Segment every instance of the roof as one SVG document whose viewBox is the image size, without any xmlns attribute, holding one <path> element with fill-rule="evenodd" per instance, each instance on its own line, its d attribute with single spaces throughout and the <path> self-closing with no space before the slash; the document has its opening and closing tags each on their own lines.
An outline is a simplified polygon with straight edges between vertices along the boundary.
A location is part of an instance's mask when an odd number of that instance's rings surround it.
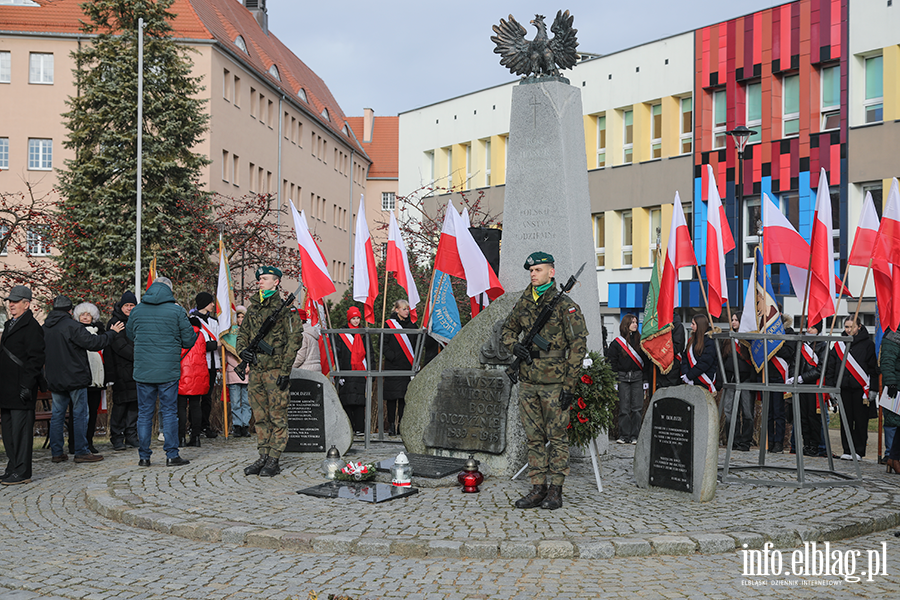
<svg viewBox="0 0 900 600">
<path fill-rule="evenodd" d="M 271 32 L 265 33 L 249 10 L 238 0 L 175 0 L 170 10 L 176 16 L 172 22 L 175 39 L 192 40 L 208 40 L 228 49 L 261 77 L 303 105 L 303 99 L 297 94 L 303 88 L 310 112 L 318 122 L 351 145 L 362 151 L 361 145 L 351 136 L 342 131 L 346 122 L 344 113 L 323 80 L 318 76 Z M 80 7 L 83 0 L 33 0 L 38 6 L 6 5 L 0 4 L 0 31 L 27 34 L 61 34 L 72 35 L 81 33 L 80 21 L 86 19 Z M 244 39 L 247 53 L 239 49 L 234 42 L 239 34 Z M 274 63 L 280 75 L 280 81 L 268 72 Z M 321 116 L 326 109 L 329 119 Z"/>
<path fill-rule="evenodd" d="M 374 116 L 372 142 L 361 142 L 365 138 L 364 125 L 364 117 L 348 117 L 347 121 L 365 151 L 372 161 L 368 174 L 368 178 L 398 178 L 399 168 L 399 116 Z"/>
</svg>

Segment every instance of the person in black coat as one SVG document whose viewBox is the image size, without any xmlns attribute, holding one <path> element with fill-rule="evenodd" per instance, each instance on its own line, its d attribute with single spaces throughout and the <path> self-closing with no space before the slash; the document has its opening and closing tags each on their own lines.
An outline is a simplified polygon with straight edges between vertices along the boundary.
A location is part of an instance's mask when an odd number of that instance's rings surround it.
<svg viewBox="0 0 900 600">
<path fill-rule="evenodd" d="M 709 318 L 705 315 L 701 314 L 693 317 L 691 328 L 692 332 L 681 360 L 681 378 L 684 383 L 690 385 L 699 385 L 714 395 L 716 392 L 716 376 L 718 369 L 717 359 L 714 341 L 706 334 L 710 331 Z"/>
<path fill-rule="evenodd" d="M 2 429 L 2 437 L 8 461 L 0 482 L 4 485 L 12 485 L 30 483 L 32 475 L 32 454 L 36 396 L 45 357 L 45 348 L 43 330 L 30 309 L 32 294 L 30 289 L 22 285 L 13 287 L 8 297 L 8 313 L 11 319 L 6 322 L 0 341 L 0 425 Z"/>
<path fill-rule="evenodd" d="M 682 384 L 681 375 L 681 363 L 684 353 L 686 340 L 685 331 L 682 320 L 679 314 L 673 314 L 672 342 L 674 356 L 672 368 L 667 374 L 663 374 L 655 364 L 653 369 L 656 369 L 656 389 Z"/>
<path fill-rule="evenodd" d="M 856 454 L 860 457 L 865 456 L 868 433 L 868 421 L 870 417 L 871 403 L 875 402 L 875 392 L 878 370 L 875 346 L 866 329 L 858 320 L 848 317 L 844 324 L 845 335 L 852 336 L 853 340 L 849 345 L 849 354 L 840 387 L 843 406 L 848 422 Z M 826 385 L 831 386 L 836 385 L 838 371 L 846 348 L 843 342 L 838 342 L 830 351 L 826 372 Z M 851 448 L 843 427 L 841 427 L 841 436 L 843 451 L 842 460 L 852 460 Z"/>
<path fill-rule="evenodd" d="M 818 400 L 819 395 L 806 393 L 799 396 L 800 412 L 800 430 L 802 434 L 804 445 L 802 451 L 806 456 L 818 456 L 821 437 L 821 420 L 817 414 Z M 797 383 L 810 385 L 818 383 L 822 362 L 828 349 L 826 342 L 803 342 L 799 349 L 801 355 L 799 373 L 796 377 Z M 807 327 L 807 335 L 818 336 L 821 322 Z M 794 382 L 793 377 L 786 382 L 789 384 Z"/>
<path fill-rule="evenodd" d="M 366 377 L 340 377 L 339 384 L 339 395 L 341 403 L 350 420 L 354 433 L 365 432 L 366 381 Z M 365 370 L 365 342 L 362 334 L 339 334 L 335 343 L 339 369 L 342 371 Z M 347 312 L 347 328 L 358 329 L 362 321 L 362 315 L 358 307 L 352 305 Z"/>
<path fill-rule="evenodd" d="M 636 444 L 640 428 L 643 405 L 644 390 L 649 387 L 645 379 L 645 372 L 650 363 L 640 346 L 640 337 L 637 317 L 633 314 L 625 314 L 620 325 L 620 333 L 609 346 L 607 353 L 608 363 L 617 376 L 617 390 L 619 401 L 619 437 L 616 442 L 622 444 L 629 443 Z"/>
<path fill-rule="evenodd" d="M 384 377 L 383 390 L 387 408 L 387 423 L 389 435 L 396 435 L 398 426 L 402 419 L 405 406 L 405 396 L 411 377 L 407 376 Z M 404 334 L 386 335 L 384 342 L 384 370 L 411 371 L 414 355 L 415 337 Z M 391 318 L 385 323 L 386 327 L 394 329 L 417 329 L 410 319 L 410 306 L 407 300 L 396 300 L 392 308 Z"/>
<path fill-rule="evenodd" d="M 133 377 L 134 361 L 134 344 L 123 332 L 116 334 L 105 354 L 105 363 L 107 370 L 107 379 L 113 383 L 113 402 L 110 411 L 110 440 L 115 451 L 124 451 L 127 447 L 138 448 L 137 423 L 138 412 L 137 397 L 137 385 Z M 123 294 L 115 306 L 107 327 L 120 323 L 126 324 L 131 311 L 137 305 L 135 293 L 128 291 Z"/>
<path fill-rule="evenodd" d="M 736 416 L 733 449 L 739 451 L 749 451 L 752 443 L 754 420 L 754 402 L 755 392 L 744 390 L 738 394 L 734 389 L 726 388 L 723 393 L 723 399 L 722 404 L 725 417 L 725 432 L 727 437 L 730 431 L 734 397 L 738 396 L 738 411 Z M 734 383 L 739 379 L 743 383 L 755 381 L 755 372 L 750 357 L 748 347 L 736 340 L 723 340 L 723 352 L 724 374 L 725 382 Z M 731 317 L 731 325 L 732 331 L 737 332 L 740 328 L 741 313 L 733 313 Z M 736 352 L 738 367 L 736 372 L 734 365 L 734 356 Z"/>
</svg>

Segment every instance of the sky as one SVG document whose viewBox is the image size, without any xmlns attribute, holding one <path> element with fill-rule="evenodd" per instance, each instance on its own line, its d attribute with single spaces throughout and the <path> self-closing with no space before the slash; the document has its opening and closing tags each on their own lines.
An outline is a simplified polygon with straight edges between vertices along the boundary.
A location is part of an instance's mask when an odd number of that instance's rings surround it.
<svg viewBox="0 0 900 600">
<path fill-rule="evenodd" d="M 268 0 L 269 29 L 323 79 L 347 116 L 361 116 L 364 108 L 372 108 L 376 115 L 389 116 L 517 79 L 499 64 L 499 56 L 493 53 L 492 26 L 511 13 L 528 30 L 527 39 L 532 39 L 536 30 L 528 23 L 537 12 L 546 16 L 548 30 L 558 9 L 568 9 L 574 17 L 573 26 L 578 30 L 579 52 L 607 54 L 784 3 L 776 0 L 655 0 L 608 2 L 577 0 L 559 4 L 526 0 L 504 3 L 494 1 L 414 2 L 403 0 L 377 3 L 349 0 L 336 4 L 290 0 Z"/>
</svg>

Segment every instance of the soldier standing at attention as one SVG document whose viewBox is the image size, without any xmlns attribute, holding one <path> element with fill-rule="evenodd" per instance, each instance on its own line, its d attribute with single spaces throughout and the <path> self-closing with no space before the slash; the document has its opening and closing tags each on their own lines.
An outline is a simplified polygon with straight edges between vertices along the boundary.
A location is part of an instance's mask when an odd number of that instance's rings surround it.
<svg viewBox="0 0 900 600">
<path fill-rule="evenodd" d="M 256 423 L 259 457 L 256 461 L 244 469 L 245 475 L 274 476 L 280 472 L 279 459 L 286 446 L 288 437 L 287 422 L 290 377 L 293 361 L 302 343 L 303 324 L 295 320 L 294 313 L 286 310 L 281 313 L 275 325 L 263 340 L 271 349 L 271 354 L 264 351 L 255 352 L 248 347 L 268 316 L 277 311 L 283 303 L 277 290 L 283 272 L 272 266 L 262 266 L 257 269 L 255 275 L 260 290 L 251 296 L 250 305 L 237 336 L 236 349 L 241 360 L 250 364 L 248 391 L 249 401 Z"/>
<path fill-rule="evenodd" d="M 531 282 L 511 312 L 502 329 L 502 343 L 516 356 L 522 359 L 518 394 L 521 420 L 527 437 L 528 475 L 533 486 L 531 492 L 514 503 L 517 508 L 559 509 L 562 505 L 562 487 L 569 470 L 568 409 L 573 399 L 578 374 L 587 351 L 586 340 L 588 333 L 580 307 L 565 294 L 530 349 L 518 342 L 521 335 L 530 331 L 544 306 L 549 305 L 557 293 L 553 256 L 543 252 L 535 252 L 528 257 L 524 266 L 530 273 Z"/>
</svg>

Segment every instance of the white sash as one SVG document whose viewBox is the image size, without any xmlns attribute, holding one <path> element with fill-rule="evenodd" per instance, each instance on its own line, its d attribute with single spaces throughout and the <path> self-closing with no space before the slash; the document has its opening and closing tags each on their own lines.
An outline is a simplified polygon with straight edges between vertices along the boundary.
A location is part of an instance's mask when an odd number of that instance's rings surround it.
<svg viewBox="0 0 900 600">
<path fill-rule="evenodd" d="M 834 345 L 839 360 L 843 360 L 844 354 L 847 353 L 847 359 L 846 361 L 847 369 L 860 385 L 863 389 L 863 398 L 867 398 L 870 390 L 870 378 L 852 354 L 846 351 L 846 344 L 843 342 L 838 342 Z"/>
<path fill-rule="evenodd" d="M 351 353 L 351 370 L 352 368 L 352 355 L 354 343 L 353 334 L 342 333 L 338 335 L 343 341 Z M 367 362 L 365 357 L 363 357 L 362 362 L 364 369 L 367 369 Z"/>
<path fill-rule="evenodd" d="M 400 343 L 400 346 L 407 358 L 411 366 L 414 361 L 414 355 L 413 348 L 409 336 L 405 334 L 399 334 L 395 336 Z M 402 330 L 403 328 L 401 324 L 395 319 L 388 319 L 386 322 L 389 328 Z"/>
<path fill-rule="evenodd" d="M 711 380 L 704 372 L 697 378 L 710 392 L 714 394 L 716 393 L 715 384 L 715 373 Z M 689 345 L 688 352 L 688 361 L 691 368 L 695 367 L 697 363 L 695 356 L 694 357 L 693 345 Z"/>
<path fill-rule="evenodd" d="M 640 370 L 643 370 L 644 366 L 643 360 L 640 356 L 627 342 L 623 336 L 617 336 L 614 341 L 618 342 L 622 348 L 630 357 L 640 368 Z"/>
</svg>

